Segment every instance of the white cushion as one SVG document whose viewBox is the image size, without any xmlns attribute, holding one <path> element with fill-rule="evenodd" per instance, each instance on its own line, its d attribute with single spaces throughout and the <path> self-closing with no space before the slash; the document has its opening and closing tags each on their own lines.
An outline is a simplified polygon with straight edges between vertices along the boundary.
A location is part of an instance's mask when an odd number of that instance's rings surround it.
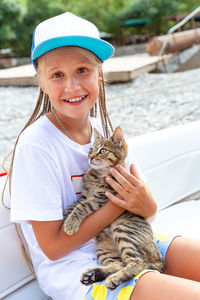
<svg viewBox="0 0 200 300">
<path fill-rule="evenodd" d="M 187 124 L 174 127 L 155 132 L 145 135 L 134 137 L 128 140 L 129 150 L 135 155 L 144 174 L 149 187 L 158 204 L 159 210 L 165 208 L 182 199 L 200 190 L 200 182 L 199 178 L 200 172 L 200 122 L 198 121 Z"/>
<path fill-rule="evenodd" d="M 44 295 L 44 294 L 40 289 L 36 280 L 34 280 L 32 281 L 18 289 L 14 292 L 2 299 L 6 300 L 51 300 L 48 296 Z"/>
<path fill-rule="evenodd" d="M 0 253 L 0 299 L 7 297 L 4 299 L 36 300 L 44 300 L 44 293 L 40 289 L 36 281 L 33 281 L 33 276 L 26 262 L 22 253 L 21 246 L 14 224 L 11 224 L 9 218 L 9 210 L 3 206 L 2 202 L 0 202 L 0 238 L 1 242 Z M 0 177 L 0 195 L 2 194 L 1 190 L 2 191 L 5 180 L 6 177 Z M 8 191 L 7 189 L 5 200 L 6 205 L 9 205 L 9 200 Z M 24 298 L 19 296 L 23 289 L 27 295 L 30 294 L 30 295 Z"/>
<path fill-rule="evenodd" d="M 156 219 L 154 220 L 152 224 L 154 232 L 163 233 L 167 233 L 175 235 L 180 235 L 191 238 L 200 239 L 200 200 L 192 200 L 194 201 L 189 201 L 176 204 L 159 212 Z"/>
</svg>

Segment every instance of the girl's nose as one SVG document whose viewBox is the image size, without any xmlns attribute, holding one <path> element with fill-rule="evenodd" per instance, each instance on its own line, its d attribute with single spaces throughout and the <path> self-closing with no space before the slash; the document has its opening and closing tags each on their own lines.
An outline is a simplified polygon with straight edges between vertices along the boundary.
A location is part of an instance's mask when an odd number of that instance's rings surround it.
<svg viewBox="0 0 200 300">
<path fill-rule="evenodd" d="M 70 76 L 66 78 L 65 84 L 65 88 L 69 89 L 73 89 L 78 87 L 78 82 L 77 78 L 74 77 L 74 76 Z"/>
</svg>

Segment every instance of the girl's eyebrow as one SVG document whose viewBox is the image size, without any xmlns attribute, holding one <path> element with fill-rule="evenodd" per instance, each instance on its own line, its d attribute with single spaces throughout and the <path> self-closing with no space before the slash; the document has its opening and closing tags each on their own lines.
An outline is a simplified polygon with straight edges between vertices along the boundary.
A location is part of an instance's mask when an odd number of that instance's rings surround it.
<svg viewBox="0 0 200 300">
<path fill-rule="evenodd" d="M 49 67 L 47 66 L 44 72 L 47 74 L 50 74 L 56 71 L 57 72 L 59 72 L 59 67 L 55 66 L 57 67 Z"/>
<path fill-rule="evenodd" d="M 82 64 L 88 64 L 93 65 L 93 63 L 89 58 L 85 57 L 85 58 L 78 62 L 77 63 L 76 65 L 78 66 Z M 62 64 L 61 66 L 57 65 L 56 66 L 48 67 L 47 65 L 47 72 L 51 72 L 55 70 L 59 70 L 59 68 L 62 68 Z"/>
<path fill-rule="evenodd" d="M 47 72 L 54 71 L 54 70 L 58 70 L 60 68 L 57 66 L 53 67 L 49 67 L 45 68 L 47 69 Z"/>
</svg>

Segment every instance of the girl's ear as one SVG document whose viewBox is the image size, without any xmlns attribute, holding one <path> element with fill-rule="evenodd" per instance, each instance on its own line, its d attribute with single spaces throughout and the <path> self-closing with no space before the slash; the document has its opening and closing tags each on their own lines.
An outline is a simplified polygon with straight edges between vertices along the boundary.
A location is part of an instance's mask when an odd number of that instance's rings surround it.
<svg viewBox="0 0 200 300">
<path fill-rule="evenodd" d="M 96 141 L 98 139 L 103 138 L 99 132 L 98 132 L 96 128 L 92 129 L 94 130 L 94 140 Z"/>
<path fill-rule="evenodd" d="M 123 144 L 124 138 L 124 134 L 121 128 L 119 127 L 117 127 L 114 131 L 112 137 L 113 142 L 118 145 L 121 146 Z"/>
<path fill-rule="evenodd" d="M 45 94 L 45 90 L 44 85 L 42 81 L 41 77 L 38 73 L 38 82 L 41 89 Z"/>
<path fill-rule="evenodd" d="M 102 70 L 99 70 L 99 83 L 103 82 L 103 77 Z"/>
</svg>

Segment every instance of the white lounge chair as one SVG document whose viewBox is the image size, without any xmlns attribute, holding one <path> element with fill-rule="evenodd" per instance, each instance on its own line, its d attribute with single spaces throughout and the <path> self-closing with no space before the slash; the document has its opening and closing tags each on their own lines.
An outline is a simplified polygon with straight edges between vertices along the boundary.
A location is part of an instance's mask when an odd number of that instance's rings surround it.
<svg viewBox="0 0 200 300">
<path fill-rule="evenodd" d="M 153 227 L 156 232 L 170 233 L 176 233 L 200 239 L 200 199 L 200 165 L 200 122 L 193 122 L 188 124 L 174 127 L 140 136 L 129 139 L 129 151 L 135 155 L 138 160 L 150 188 L 158 204 L 159 211 L 157 217 L 153 222 Z M 13 300 L 44 300 L 49 298 L 40 290 L 37 282 L 34 278 L 22 254 L 21 249 L 20 242 L 16 233 L 15 226 L 9 222 L 9 211 L 0 203 L 0 238 L 1 242 L 0 251 L 0 299 Z M 5 176 L 0 178 L 0 194 L 2 193 L 2 189 Z M 9 197 L 7 192 L 6 202 L 9 206 Z"/>
</svg>

